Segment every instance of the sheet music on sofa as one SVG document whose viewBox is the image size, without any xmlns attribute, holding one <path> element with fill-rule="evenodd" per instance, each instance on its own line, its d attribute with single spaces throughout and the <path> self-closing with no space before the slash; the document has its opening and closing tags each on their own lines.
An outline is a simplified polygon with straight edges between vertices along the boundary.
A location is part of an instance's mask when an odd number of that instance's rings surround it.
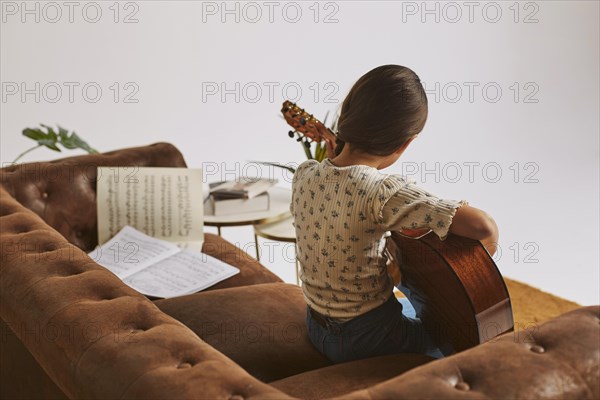
<svg viewBox="0 0 600 400">
<path fill-rule="evenodd" d="M 192 249 L 199 252 L 202 248 L 203 238 L 203 217 L 202 170 L 198 169 L 131 166 L 127 167 L 97 167 L 97 192 L 98 244 L 103 244 L 118 233 L 124 226 L 129 225 L 150 236 L 176 243 L 179 247 Z"/>
<path fill-rule="evenodd" d="M 89 254 L 92 259 L 112 272 L 124 281 L 128 285 L 139 292 L 149 296 L 168 298 L 190 294 L 204 289 L 240 272 L 240 270 L 209 255 L 188 249 L 182 249 L 173 243 L 148 236 L 129 226 L 125 226 L 119 233 Z"/>
</svg>

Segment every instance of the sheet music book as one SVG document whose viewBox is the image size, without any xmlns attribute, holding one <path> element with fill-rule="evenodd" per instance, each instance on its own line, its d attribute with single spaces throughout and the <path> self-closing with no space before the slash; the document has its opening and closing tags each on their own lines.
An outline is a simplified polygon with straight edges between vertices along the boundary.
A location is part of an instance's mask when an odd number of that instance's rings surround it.
<svg viewBox="0 0 600 400">
<path fill-rule="evenodd" d="M 179 248 L 176 244 L 148 236 L 129 226 L 125 226 L 120 232 L 101 246 L 89 253 L 90 257 L 122 279 L 124 283 L 143 294 L 155 297 L 170 298 L 198 292 L 240 272 L 238 268 L 232 266 L 206 254 L 186 249 Z"/>
<path fill-rule="evenodd" d="M 129 166 L 131 167 L 97 167 L 97 192 L 98 244 L 103 244 L 118 233 L 124 226 L 129 225 L 150 236 L 175 243 L 182 248 L 187 248 L 200 252 L 203 244 L 203 220 L 202 169 Z"/>
</svg>

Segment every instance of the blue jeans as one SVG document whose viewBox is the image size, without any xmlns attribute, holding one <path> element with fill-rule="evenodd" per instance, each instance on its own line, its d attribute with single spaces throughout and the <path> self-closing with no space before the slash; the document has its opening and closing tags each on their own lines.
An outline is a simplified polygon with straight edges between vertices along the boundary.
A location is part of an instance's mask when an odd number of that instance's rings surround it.
<svg viewBox="0 0 600 400">
<path fill-rule="evenodd" d="M 392 293 L 390 298 L 382 305 L 345 323 L 339 323 L 329 318 L 325 318 L 326 327 L 322 326 L 313 319 L 308 306 L 306 319 L 309 337 L 314 346 L 332 362 L 337 363 L 376 356 L 401 353 L 417 353 L 426 354 L 436 358 L 443 357 L 430 335 L 426 332 L 420 319 L 409 317 L 403 314 L 403 306 Z M 421 306 L 417 301 L 411 302 L 418 316 Z M 404 294 L 410 299 L 411 292 L 404 288 L 409 292 Z"/>
</svg>

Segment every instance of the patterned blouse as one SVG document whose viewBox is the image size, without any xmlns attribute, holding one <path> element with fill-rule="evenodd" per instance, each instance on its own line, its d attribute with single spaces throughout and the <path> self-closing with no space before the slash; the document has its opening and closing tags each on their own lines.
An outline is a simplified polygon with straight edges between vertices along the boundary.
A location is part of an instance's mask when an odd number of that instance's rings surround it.
<svg viewBox="0 0 600 400">
<path fill-rule="evenodd" d="M 294 218 L 297 242 L 297 253 L 304 296 L 309 306 L 317 312 L 343 321 L 348 320 L 367 312 L 384 303 L 392 293 L 394 283 L 387 273 L 384 236 L 387 232 L 405 229 L 429 228 L 444 241 L 456 209 L 467 202 L 441 199 L 416 186 L 415 182 L 397 174 L 384 174 L 375 168 L 363 165 L 337 167 L 326 158 L 320 163 L 314 160 L 309 160 L 301 164 L 294 175 L 290 210 Z"/>
</svg>

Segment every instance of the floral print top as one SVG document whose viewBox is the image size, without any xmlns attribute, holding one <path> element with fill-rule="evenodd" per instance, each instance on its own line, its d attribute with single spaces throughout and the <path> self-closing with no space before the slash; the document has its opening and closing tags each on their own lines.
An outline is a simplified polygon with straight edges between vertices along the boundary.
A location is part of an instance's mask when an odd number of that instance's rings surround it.
<svg viewBox="0 0 600 400">
<path fill-rule="evenodd" d="M 386 232 L 406 229 L 429 228 L 443 240 L 447 234 L 456 209 L 467 202 L 441 199 L 416 186 L 415 182 L 397 174 L 384 174 L 375 168 L 363 165 L 338 167 L 326 159 L 321 162 L 309 160 L 300 165 L 294 175 L 290 210 L 293 216 L 297 242 L 297 257 L 304 296 L 309 306 L 321 314 L 344 321 L 365 313 L 384 303 L 392 293 L 393 283 L 387 272 L 384 250 Z"/>
</svg>

